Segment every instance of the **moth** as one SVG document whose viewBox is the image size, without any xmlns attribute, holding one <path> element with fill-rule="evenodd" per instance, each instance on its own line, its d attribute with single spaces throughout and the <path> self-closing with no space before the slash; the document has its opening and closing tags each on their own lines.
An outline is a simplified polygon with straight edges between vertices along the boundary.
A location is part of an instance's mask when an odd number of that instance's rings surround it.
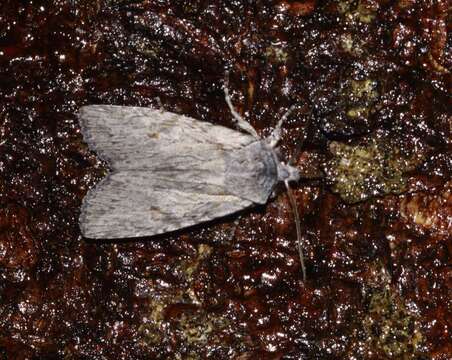
<svg viewBox="0 0 452 360">
<path fill-rule="evenodd" d="M 235 130 L 159 109 L 106 105 L 92 105 L 81 107 L 79 114 L 81 132 L 88 146 L 110 165 L 111 172 L 88 192 L 82 203 L 79 224 L 83 237 L 98 239 L 111 239 L 150 236 L 170 232 L 234 213 L 254 205 L 266 203 L 278 182 L 284 182 L 288 188 L 289 181 L 298 181 L 300 177 L 298 169 L 281 161 L 276 147 L 280 137 L 282 124 L 292 109 L 284 114 L 269 137 L 260 139 L 255 129 L 234 110 L 228 91 L 225 86 L 226 101 L 236 123 L 242 131 Z"/>
</svg>

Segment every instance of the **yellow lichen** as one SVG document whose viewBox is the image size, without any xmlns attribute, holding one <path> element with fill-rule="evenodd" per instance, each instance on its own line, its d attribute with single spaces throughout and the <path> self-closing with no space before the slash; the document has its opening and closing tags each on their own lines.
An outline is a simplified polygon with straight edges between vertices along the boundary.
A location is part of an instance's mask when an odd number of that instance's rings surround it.
<svg viewBox="0 0 452 360">
<path fill-rule="evenodd" d="M 382 290 L 374 292 L 371 297 L 367 314 L 363 321 L 364 329 L 368 336 L 367 341 L 368 347 L 376 351 L 384 353 L 388 358 L 405 359 L 413 359 L 419 351 L 420 347 L 423 342 L 423 337 L 415 314 L 410 313 L 406 307 L 402 299 L 392 291 L 389 285 Z"/>
<path fill-rule="evenodd" d="M 350 81 L 351 85 L 352 94 L 357 97 L 363 97 L 370 100 L 376 99 L 378 97 L 377 86 L 377 81 L 373 80 L 374 79 L 366 78 L 368 79 L 360 80 L 354 80 Z"/>
<path fill-rule="evenodd" d="M 286 63 L 289 57 L 289 54 L 285 48 L 279 43 L 275 43 L 273 44 L 272 44 L 266 48 L 265 55 L 271 62 L 276 63 Z"/>
<path fill-rule="evenodd" d="M 343 50 L 348 53 L 352 55 L 358 56 L 363 54 L 364 50 L 364 43 L 362 40 L 355 36 L 350 33 L 344 33 L 340 38 L 340 44 Z"/>
<path fill-rule="evenodd" d="M 198 306 L 202 304 L 196 295 L 195 286 L 197 280 L 196 276 L 202 263 L 212 253 L 212 247 L 202 244 L 197 247 L 197 254 L 195 258 L 181 263 L 177 272 L 183 275 L 182 283 L 186 283 L 186 287 L 180 288 L 175 292 L 161 293 L 154 298 L 149 299 L 149 312 L 138 330 L 141 337 L 140 343 L 144 347 L 160 346 L 169 340 L 168 333 L 176 336 L 179 344 L 183 344 L 182 348 L 188 350 L 185 352 L 172 354 L 175 359 L 196 359 L 201 349 L 205 348 L 209 344 L 222 345 L 222 333 L 230 326 L 230 321 L 222 314 L 207 311 L 204 307 Z M 176 308 L 176 315 L 168 315 L 172 308 Z M 235 334 L 235 338 L 239 338 L 241 334 Z"/>
<path fill-rule="evenodd" d="M 383 195 L 391 193 L 398 194 L 403 192 L 406 188 L 407 183 L 404 173 L 410 170 L 423 160 L 421 152 L 415 156 L 411 156 L 407 153 L 403 153 L 395 144 L 390 143 L 384 139 L 378 138 L 371 138 L 366 143 L 358 145 L 349 145 L 334 141 L 330 145 L 330 151 L 334 156 L 325 166 L 325 172 L 333 192 L 338 193 L 345 202 L 350 203 L 355 203 L 366 199 L 373 196 Z"/>
<path fill-rule="evenodd" d="M 372 22 L 376 17 L 376 7 L 362 0 L 358 1 L 348 0 L 340 0 L 337 5 L 338 11 L 343 14 L 347 22 L 352 23 L 358 23 L 368 24 Z"/>
</svg>

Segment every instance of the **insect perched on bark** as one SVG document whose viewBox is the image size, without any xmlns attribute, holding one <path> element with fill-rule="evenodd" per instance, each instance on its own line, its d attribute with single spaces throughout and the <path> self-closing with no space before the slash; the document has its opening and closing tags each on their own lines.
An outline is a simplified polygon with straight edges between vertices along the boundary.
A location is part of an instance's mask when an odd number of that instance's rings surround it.
<svg viewBox="0 0 452 360">
<path fill-rule="evenodd" d="M 298 181 L 300 176 L 298 170 L 280 160 L 275 149 L 280 138 L 281 126 L 290 113 L 291 109 L 284 114 L 269 137 L 262 140 L 253 127 L 243 119 L 234 109 L 225 85 L 225 98 L 235 120 L 242 132 L 200 121 L 181 115 L 149 108 L 103 105 L 82 106 L 79 116 L 82 134 L 89 147 L 109 163 L 111 170 L 108 176 L 88 192 L 83 201 L 79 221 L 82 234 L 87 238 L 104 239 L 150 236 L 173 231 L 230 214 L 257 204 L 265 204 L 279 180 L 286 184 L 296 219 L 300 259 L 304 278 L 305 270 L 301 249 L 300 226 L 295 202 L 288 185 L 290 181 Z"/>
</svg>

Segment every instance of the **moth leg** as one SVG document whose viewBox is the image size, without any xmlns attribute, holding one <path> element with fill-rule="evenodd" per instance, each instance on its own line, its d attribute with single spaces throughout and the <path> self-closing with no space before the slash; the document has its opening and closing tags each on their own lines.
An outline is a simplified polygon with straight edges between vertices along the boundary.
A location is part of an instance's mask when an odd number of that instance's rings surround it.
<svg viewBox="0 0 452 360">
<path fill-rule="evenodd" d="M 257 139 L 261 139 L 260 138 L 256 131 L 247 121 L 243 119 L 239 113 L 235 110 L 230 97 L 228 88 L 229 82 L 229 72 L 227 71 L 226 70 L 224 84 L 224 89 L 225 99 L 228 106 L 235 121 L 235 122 L 239 128 L 248 133 Z"/>
<path fill-rule="evenodd" d="M 162 102 L 159 96 L 157 96 L 156 99 L 156 101 L 159 107 L 159 111 L 163 113 L 165 110 Z"/>
<path fill-rule="evenodd" d="M 281 137 L 281 127 L 283 123 L 289 116 L 293 111 L 295 109 L 296 105 L 292 105 L 283 115 L 278 122 L 275 127 L 273 131 L 267 139 L 271 147 L 275 147 L 279 141 Z"/>
</svg>

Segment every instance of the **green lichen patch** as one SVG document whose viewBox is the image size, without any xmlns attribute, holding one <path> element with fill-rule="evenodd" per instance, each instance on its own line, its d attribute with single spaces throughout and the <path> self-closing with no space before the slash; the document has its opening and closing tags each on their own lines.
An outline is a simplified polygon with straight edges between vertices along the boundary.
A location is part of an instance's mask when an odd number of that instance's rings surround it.
<svg viewBox="0 0 452 360">
<path fill-rule="evenodd" d="M 365 41 L 364 41 L 357 36 L 351 33 L 344 33 L 340 38 L 340 43 L 342 50 L 351 55 L 358 56 L 362 55 L 364 53 L 365 45 Z"/>
<path fill-rule="evenodd" d="M 350 82 L 351 92 L 353 95 L 359 98 L 364 98 L 370 101 L 377 99 L 378 95 L 377 88 L 377 81 L 370 79 L 359 80 L 353 80 Z"/>
<path fill-rule="evenodd" d="M 422 151 L 412 152 L 393 141 L 388 141 L 386 137 L 372 137 L 361 144 L 351 145 L 334 141 L 330 143 L 329 149 L 333 157 L 325 165 L 324 169 L 327 179 L 331 186 L 332 191 L 339 194 L 346 203 L 354 203 L 365 200 L 371 197 L 389 194 L 400 194 L 406 190 L 407 184 L 406 172 L 411 170 L 423 160 L 424 156 Z"/>
<path fill-rule="evenodd" d="M 423 341 L 423 337 L 416 316 L 409 311 L 401 298 L 394 293 L 388 286 L 383 290 L 376 292 L 371 296 L 367 315 L 364 319 L 363 323 L 365 332 L 367 335 L 367 342 L 368 348 L 372 349 L 378 353 L 384 354 L 387 358 L 396 359 L 413 359 L 420 350 Z"/>
<path fill-rule="evenodd" d="M 140 343 L 143 348 L 150 349 L 156 349 L 160 352 L 165 351 L 175 359 L 198 359 L 200 354 L 218 351 L 231 352 L 240 351 L 243 335 L 238 332 L 230 332 L 233 324 L 224 312 L 220 309 L 215 310 L 203 304 L 196 294 L 197 275 L 203 262 L 210 257 L 213 249 L 209 246 L 201 243 L 197 249 L 197 254 L 194 258 L 181 263 L 176 272 L 181 275 L 181 282 L 187 284 L 177 291 L 161 293 L 149 299 L 149 313 L 144 317 L 138 332 L 141 337 Z"/>
<path fill-rule="evenodd" d="M 179 341 L 183 342 L 188 350 L 186 356 L 196 358 L 196 354 L 200 354 L 200 349 L 205 348 L 209 345 L 211 348 L 214 344 L 217 347 L 228 347 L 228 345 L 223 342 L 223 332 L 227 331 L 230 325 L 230 323 L 228 319 L 220 315 L 203 311 L 199 311 L 193 314 L 184 314 L 180 317 L 175 325 L 175 333 L 178 334 Z"/>
<path fill-rule="evenodd" d="M 328 113 L 323 116 L 322 125 L 323 130 L 327 133 L 336 135 L 347 136 L 367 133 L 379 123 L 374 115 L 376 111 L 380 97 L 379 81 L 371 77 L 356 79 L 349 76 L 337 84 L 337 90 L 327 96 L 331 105 Z"/>
<path fill-rule="evenodd" d="M 354 23 L 358 23 L 369 24 L 375 19 L 377 7 L 373 4 L 364 0 L 357 1 L 349 0 L 340 0 L 337 6 L 340 13 L 344 15 L 347 22 Z"/>
<path fill-rule="evenodd" d="M 143 337 L 143 342 L 148 345 L 157 345 L 163 340 L 165 332 L 168 328 L 169 324 L 166 318 L 167 309 L 176 304 L 190 305 L 194 308 L 199 305 L 199 301 L 195 294 L 193 287 L 194 278 L 195 274 L 201 263 L 205 259 L 209 256 L 212 250 L 210 246 L 204 244 L 200 244 L 197 249 L 197 255 L 194 259 L 180 262 L 179 268 L 176 272 L 182 275 L 181 283 L 182 282 L 188 285 L 185 288 L 181 287 L 177 292 L 167 292 L 161 293 L 156 296 L 149 299 L 149 313 L 139 330 Z"/>
<path fill-rule="evenodd" d="M 212 248 L 208 245 L 204 244 L 200 244 L 197 249 L 197 255 L 195 259 L 191 261 L 183 262 L 180 264 L 181 268 L 189 282 L 193 281 L 193 277 L 200 265 L 202 261 L 209 257 L 209 256 L 212 252 Z"/>
<path fill-rule="evenodd" d="M 348 83 L 347 90 L 350 105 L 346 111 L 347 117 L 353 119 L 362 118 L 364 119 L 368 117 L 372 108 L 372 106 L 378 99 L 379 94 L 377 88 L 378 84 L 377 81 L 368 78 L 363 80 L 352 80 Z"/>
<path fill-rule="evenodd" d="M 283 44 L 279 43 L 274 43 L 269 46 L 266 49 L 265 53 L 265 57 L 271 62 L 276 64 L 279 63 L 286 63 L 289 58 L 289 54 L 286 48 L 281 45 Z"/>
<path fill-rule="evenodd" d="M 185 359 L 196 358 L 196 354 L 202 353 L 208 346 L 218 348 L 228 348 L 230 344 L 224 341 L 231 324 L 229 319 L 222 315 L 197 307 L 165 304 L 156 301 L 151 303 L 152 310 L 150 316 L 146 321 L 139 329 L 142 346 L 148 348 L 171 348 L 174 346 L 173 341 L 177 340 L 177 350 L 175 349 L 170 351 L 174 358 L 181 359 Z M 173 313 L 168 316 L 168 312 Z"/>
</svg>

